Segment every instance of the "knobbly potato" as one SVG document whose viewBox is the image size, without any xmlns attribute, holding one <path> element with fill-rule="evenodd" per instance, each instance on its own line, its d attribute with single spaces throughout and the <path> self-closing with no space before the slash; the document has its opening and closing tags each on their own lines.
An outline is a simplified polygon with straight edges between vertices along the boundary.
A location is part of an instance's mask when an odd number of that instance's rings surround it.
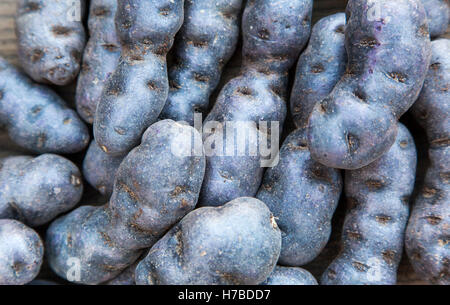
<svg viewBox="0 0 450 305">
<path fill-rule="evenodd" d="M 38 274 L 42 264 L 44 251 L 42 240 L 36 232 L 18 221 L 9 219 L 0 219 L 0 285 L 22 285 L 31 282 Z"/>
<path fill-rule="evenodd" d="M 311 158 L 307 145 L 306 130 L 298 129 L 291 134 L 285 141 L 280 151 L 280 161 L 278 165 L 266 171 L 262 185 L 256 197 L 267 205 L 276 218 L 279 227 L 282 233 L 282 248 L 279 263 L 285 266 L 301 266 L 311 261 L 318 256 L 327 243 L 331 233 L 331 221 L 339 200 L 342 188 L 342 178 L 339 170 L 325 167 Z"/>
<path fill-rule="evenodd" d="M 183 9 L 184 0 L 161 0 L 155 1 L 133 0 L 118 0 L 117 12 L 115 18 L 116 28 L 121 44 L 121 54 L 118 65 L 106 83 L 101 97 L 98 103 L 94 123 L 94 136 L 97 143 L 106 153 L 114 155 L 123 155 L 139 144 L 142 135 L 147 128 L 157 120 L 165 104 L 168 94 L 169 88 L 166 63 L 166 55 L 171 48 L 176 34 L 182 25 L 184 16 Z"/>
<path fill-rule="evenodd" d="M 409 214 L 409 200 L 414 188 L 417 159 L 417 154 L 413 138 L 407 129 L 400 124 L 396 141 L 389 151 L 375 162 L 363 168 L 345 173 L 345 190 L 348 206 L 343 228 L 342 243 L 341 251 L 324 273 L 321 280 L 321 284 L 330 285 L 394 285 L 397 281 L 397 273 L 403 250 L 404 236 Z"/>
<path fill-rule="evenodd" d="M 310 40 L 307 48 L 300 57 L 297 66 L 295 80 L 291 95 L 291 111 L 296 128 L 306 127 L 308 123 L 308 119 L 315 105 L 324 98 L 330 94 L 332 90 L 343 75 L 346 69 L 347 57 L 344 38 L 346 18 L 344 13 L 339 13 L 320 19 L 313 27 Z"/>
<path fill-rule="evenodd" d="M 450 186 L 449 182 L 450 164 L 450 123 L 450 95 L 449 91 L 450 81 L 450 39 L 439 39 L 432 42 L 433 56 L 424 87 L 418 100 L 412 109 L 412 114 L 426 130 L 428 141 L 430 145 L 429 152 L 430 165 L 426 174 L 424 185 L 415 202 L 408 226 L 405 244 L 407 253 L 416 273 L 422 278 L 435 284 L 450 285 L 450 251 L 449 247 L 450 225 Z"/>
<path fill-rule="evenodd" d="M 137 285 L 186 284 L 208 285 L 217 284 L 260 284 L 270 275 L 276 264 L 281 249 L 281 235 L 274 218 L 265 204 L 259 200 L 247 197 L 242 197 L 234 200 L 220 207 L 206 207 L 195 210 L 187 215 L 151 248 L 147 257 L 138 264 L 135 275 Z"/>
<path fill-rule="evenodd" d="M 239 21 L 243 0 L 197 0 L 195 1 L 185 1 L 185 22 L 178 35 L 175 45 L 175 64 L 169 69 L 170 90 L 166 104 L 160 117 L 177 121 L 184 121 L 194 126 L 194 113 L 205 113 L 208 109 L 210 96 L 219 83 L 223 68 L 227 63 L 235 51 L 239 36 L 240 25 Z"/>
<path fill-rule="evenodd" d="M 278 124 L 280 134 L 286 115 L 286 98 L 288 87 L 288 72 L 297 59 L 308 40 L 310 34 L 312 7 L 312 0 L 267 0 L 261 1 L 249 0 L 244 11 L 242 24 L 243 40 L 243 65 L 241 74 L 227 83 L 222 90 L 213 108 L 204 122 L 204 134 L 205 148 L 208 152 L 210 147 L 220 146 L 207 155 L 207 169 L 199 203 L 202 206 L 220 206 L 233 199 L 245 196 L 255 196 L 260 186 L 264 171 L 261 162 L 261 150 L 252 155 L 249 151 L 251 147 L 261 148 L 265 143 L 260 137 L 266 133 L 261 129 L 261 121 L 267 122 L 267 134 L 279 138 L 278 132 L 272 129 L 272 122 Z M 232 128 L 245 131 L 229 138 L 237 138 L 234 143 L 227 143 L 226 125 L 243 121 L 244 126 Z M 215 127 L 208 131 L 208 124 L 214 124 Z M 243 154 L 237 152 L 244 147 Z M 228 145 L 233 149 L 230 154 Z M 223 148 L 219 143 L 223 142 Z"/>
<path fill-rule="evenodd" d="M 0 219 L 16 219 L 32 227 L 42 225 L 52 220 L 60 214 L 68 211 L 74 207 L 80 200 L 83 192 L 83 186 L 80 172 L 76 166 L 68 160 L 57 155 L 49 154 L 45 154 L 34 158 L 30 156 L 13 156 L 0 159 Z"/>
<path fill-rule="evenodd" d="M 345 31 L 346 47 L 348 55 L 348 65 L 344 75 L 329 95 L 316 105 L 309 119 L 308 130 L 308 145 L 313 158 L 325 165 L 330 167 L 346 169 L 356 169 L 361 168 L 375 161 L 388 151 L 395 141 L 398 128 L 398 120 L 412 105 L 418 97 L 426 75 L 431 57 L 431 45 L 426 14 L 420 0 L 381 0 L 377 1 L 367 0 L 349 0 L 347 7 L 347 23 Z"/>
<path fill-rule="evenodd" d="M 67 107 L 63 100 L 47 87 L 35 84 L 19 71 L 0 57 L 0 124 L 5 126 L 11 140 L 23 147 L 37 153 L 74 153 L 83 150 L 89 142 L 89 135 L 88 130 L 75 111 Z"/>
<path fill-rule="evenodd" d="M 90 4 L 89 18 L 88 23 L 90 37 L 86 45 L 83 56 L 81 70 L 78 79 L 76 91 L 76 104 L 77 110 L 81 117 L 87 122 L 91 124 L 93 123 L 97 105 L 102 93 L 104 87 L 110 75 L 114 72 L 119 60 L 121 47 L 116 31 L 114 20 L 117 7 L 117 0 L 92 0 Z"/>
<path fill-rule="evenodd" d="M 205 161 L 200 134 L 193 128 L 167 119 L 154 124 L 144 133 L 141 145 L 133 149 L 122 162 L 116 174 L 113 193 L 108 204 L 99 207 L 83 206 L 54 221 L 47 231 L 46 246 L 49 263 L 54 272 L 61 277 L 73 282 L 88 284 L 103 283 L 116 277 L 139 258 L 144 249 L 151 247 L 172 226 L 195 207 L 200 190 L 205 168 Z"/>
<path fill-rule="evenodd" d="M 18 43 L 19 58 L 23 68 L 32 79 L 37 82 L 58 85 L 66 85 L 76 79 L 80 69 L 82 53 L 86 42 L 85 30 L 82 23 L 85 11 L 85 0 L 61 0 L 57 1 L 47 0 L 18 0 L 17 5 L 17 12 L 15 20 Z"/>
</svg>

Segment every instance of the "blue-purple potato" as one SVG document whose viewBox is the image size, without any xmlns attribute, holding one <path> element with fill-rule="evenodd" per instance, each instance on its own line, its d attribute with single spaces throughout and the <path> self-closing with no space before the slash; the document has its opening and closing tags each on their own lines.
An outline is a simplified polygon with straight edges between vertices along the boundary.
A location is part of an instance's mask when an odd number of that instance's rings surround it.
<svg viewBox="0 0 450 305">
<path fill-rule="evenodd" d="M 187 215 L 151 248 L 146 258 L 139 263 L 136 269 L 135 277 L 137 285 L 159 285 L 170 284 L 209 285 L 246 284 L 254 285 L 262 283 L 272 272 L 276 264 L 281 249 L 281 235 L 274 218 L 265 204 L 258 199 L 242 196 L 220 207 L 205 207 L 197 209 Z"/>
<path fill-rule="evenodd" d="M 344 13 L 338 13 L 320 19 L 314 26 L 312 30 L 308 46 L 301 55 L 297 64 L 295 80 L 291 95 L 290 105 L 294 123 L 297 128 L 302 128 L 307 126 L 309 117 L 315 105 L 324 98 L 327 97 L 345 72 L 347 60 L 347 54 L 345 48 L 345 29 L 346 17 Z"/>
<path fill-rule="evenodd" d="M 94 121 L 94 136 L 96 141 L 105 152 L 114 155 L 123 155 L 139 144 L 142 135 L 149 126 L 157 121 L 167 99 L 169 90 L 166 56 L 173 44 L 174 39 L 184 20 L 184 0 L 162 0 L 156 1 L 134 0 L 118 0 L 117 10 L 115 18 L 116 29 L 121 45 L 121 54 L 118 66 L 105 84 L 102 95 L 98 103 Z"/>
<path fill-rule="evenodd" d="M 345 43 L 348 56 L 348 62 L 345 74 L 327 97 L 317 103 L 309 119 L 308 145 L 314 159 L 329 167 L 354 170 L 361 168 L 375 161 L 388 151 L 395 141 L 398 129 L 398 120 L 412 105 L 420 93 L 431 59 L 431 44 L 426 14 L 420 0 L 381 0 L 377 1 L 367 0 L 349 0 L 346 11 L 347 23 L 345 30 Z"/>
<path fill-rule="evenodd" d="M 4 158 L 0 158 L 0 219 L 15 219 L 20 221 L 31 227 L 42 225 L 54 219 L 60 214 L 68 211 L 74 207 L 80 200 L 83 193 L 82 175 L 74 163 L 60 156 L 51 154 L 44 154 L 37 157 L 27 156 L 13 156 Z"/>
<path fill-rule="evenodd" d="M 287 137 L 281 148 L 279 156 L 280 160 L 277 166 L 268 169 L 265 174 L 262 185 L 258 192 L 256 197 L 265 203 L 277 219 L 277 223 L 282 233 L 282 248 L 278 264 L 285 266 L 302 266 L 313 260 L 320 253 L 327 243 L 331 233 L 331 221 L 339 200 L 342 189 L 342 179 L 340 170 L 326 167 L 312 159 L 308 149 L 305 129 L 297 129 Z"/>
<path fill-rule="evenodd" d="M 168 99 L 160 117 L 177 121 L 184 121 L 194 126 L 194 113 L 205 113 L 208 109 L 210 96 L 219 83 L 223 69 L 235 51 L 239 36 L 242 0 L 191 0 L 185 2 L 185 21 L 175 41 L 175 64 L 169 68 L 169 79 L 170 87 Z"/>
<path fill-rule="evenodd" d="M 113 191 L 115 176 L 118 169 L 125 156 L 116 156 L 105 153 L 93 139 L 86 153 L 83 163 L 83 173 L 84 177 L 88 183 L 103 195 L 109 198 Z"/>
<path fill-rule="evenodd" d="M 450 285 L 450 250 L 449 246 L 450 234 L 450 112 L 450 39 L 439 39 L 432 42 L 433 54 L 430 68 L 421 95 L 411 111 L 414 116 L 426 131 L 429 144 L 429 155 L 430 163 L 423 186 L 415 201 L 407 230 L 405 244 L 409 259 L 416 273 L 423 279 L 435 284 Z"/>
<path fill-rule="evenodd" d="M 274 270 L 273 273 L 269 276 L 267 280 L 262 283 L 262 285 L 318 285 L 317 281 L 311 273 L 304 269 L 296 267 L 291 267 L 279 266 L 277 265 Z"/>
<path fill-rule="evenodd" d="M 114 72 L 119 60 L 121 47 L 116 31 L 114 19 L 117 7 L 117 0 L 92 0 L 90 3 L 88 25 L 90 37 L 85 47 L 82 62 L 80 73 L 78 79 L 76 91 L 76 105 L 79 115 L 88 123 L 93 124 L 95 114 L 98 102 L 100 100 L 103 89 L 110 75 Z"/>
<path fill-rule="evenodd" d="M 73 282 L 88 284 L 98 284 L 113 279 L 138 259 L 144 249 L 151 247 L 172 226 L 195 207 L 204 175 L 205 163 L 200 134 L 193 128 L 167 119 L 154 124 L 144 133 L 141 144 L 130 152 L 122 162 L 116 174 L 113 193 L 108 204 L 99 207 L 83 206 L 53 222 L 47 232 L 46 247 L 49 264 L 53 271 L 61 277 Z"/>
<path fill-rule="evenodd" d="M 18 53 L 21 64 L 26 73 L 36 82 L 57 85 L 66 85 L 75 80 L 80 70 L 82 53 L 86 42 L 86 36 L 83 22 L 86 0 L 64 0 L 60 1 L 44 0 L 18 0 L 15 22 L 16 35 L 18 40 Z"/>
<path fill-rule="evenodd" d="M 23 285 L 32 281 L 38 274 L 42 264 L 44 252 L 43 243 L 38 234 L 32 229 L 18 221 L 9 219 L 0 219 L 0 285 Z"/>
<path fill-rule="evenodd" d="M 340 253 L 328 267 L 322 275 L 321 284 L 326 285 L 394 285 L 397 281 L 397 273 L 403 250 L 404 237 L 409 214 L 409 200 L 414 188 L 417 159 L 417 154 L 413 137 L 403 124 L 399 124 L 399 128 L 396 141 L 389 151 L 375 162 L 361 169 L 345 172 L 345 190 L 347 205 L 347 213 L 344 222 Z"/>
<path fill-rule="evenodd" d="M 428 17 L 429 25 L 429 29 L 431 37 L 437 37 L 442 35 L 446 33 L 450 20 L 450 5 L 448 0 L 421 0 L 425 8 Z"/>
<path fill-rule="evenodd" d="M 5 126 L 10 138 L 17 144 L 33 152 L 40 153 L 74 153 L 83 150 L 89 143 L 89 131 L 75 111 L 67 107 L 65 103 L 60 97 L 47 87 L 33 83 L 30 79 L 6 61 L 0 57 L 0 124 Z"/>
<path fill-rule="evenodd" d="M 260 150 L 263 145 L 269 147 L 263 137 L 266 133 L 261 127 L 263 120 L 267 125 L 267 134 L 272 137 L 279 137 L 286 115 L 286 97 L 288 89 L 288 71 L 294 64 L 309 38 L 311 25 L 312 0 L 293 0 L 259 1 L 249 0 L 244 11 L 242 22 L 243 44 L 243 63 L 241 75 L 229 81 L 222 89 L 213 108 L 205 120 L 203 133 L 206 150 L 214 146 L 219 146 L 211 153 L 207 153 L 207 169 L 199 202 L 200 206 L 219 206 L 239 197 L 254 197 L 260 186 L 264 171 L 260 161 L 264 158 Z M 235 130 L 234 135 L 227 134 L 227 126 L 241 121 L 244 126 L 230 126 Z M 254 154 L 250 154 L 250 147 L 261 148 Z M 272 130 L 272 122 L 278 125 L 280 131 Z M 232 153 L 227 149 L 232 147 Z M 241 148 L 244 153 L 240 154 Z"/>
</svg>

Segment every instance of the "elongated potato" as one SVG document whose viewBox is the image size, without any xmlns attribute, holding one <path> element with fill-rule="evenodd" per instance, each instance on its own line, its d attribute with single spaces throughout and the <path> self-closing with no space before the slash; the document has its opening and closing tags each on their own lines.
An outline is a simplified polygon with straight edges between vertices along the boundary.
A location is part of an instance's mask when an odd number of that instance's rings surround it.
<svg viewBox="0 0 450 305">
<path fill-rule="evenodd" d="M 75 80 L 80 70 L 82 53 L 86 42 L 85 30 L 82 22 L 84 17 L 86 0 L 81 0 L 17 0 L 16 31 L 18 42 L 19 58 L 23 68 L 34 81 L 42 83 L 58 85 L 66 85 Z"/>
<path fill-rule="evenodd" d="M 36 232 L 18 221 L 9 219 L 0 219 L 0 285 L 22 285 L 31 282 L 38 274 L 42 264 L 44 252 L 42 240 Z"/>
<path fill-rule="evenodd" d="M 31 80 L 2 58 L 0 58 L 0 124 L 5 126 L 11 140 L 23 147 L 37 153 L 75 153 L 84 149 L 89 144 L 89 135 L 88 130 L 75 111 L 67 107 L 64 101 L 51 90 L 44 86 L 35 84 Z"/>
<path fill-rule="evenodd" d="M 431 60 L 431 45 L 426 14 L 420 0 L 400 0 L 396 1 L 386 0 L 350 0 L 347 5 L 346 48 L 348 55 L 348 63 L 346 72 L 330 94 L 316 105 L 309 119 L 308 130 L 308 145 L 314 159 L 327 166 L 351 170 L 361 168 L 375 161 L 388 151 L 395 141 L 397 132 L 398 120 L 412 105 L 420 93 Z"/>
<path fill-rule="evenodd" d="M 219 83 L 223 67 L 225 66 L 235 51 L 239 36 L 240 25 L 239 21 L 243 0 L 198 0 L 185 2 L 185 21 L 178 35 L 175 46 L 175 58 L 176 64 L 169 69 L 170 89 L 168 99 L 160 117 L 177 121 L 184 121 L 194 125 L 194 113 L 205 113 L 208 109 L 210 96 Z"/>
<path fill-rule="evenodd" d="M 345 38 L 344 40 L 346 18 L 344 13 L 339 13 L 323 18 L 316 23 L 313 28 L 308 46 L 299 59 L 297 66 L 295 80 L 291 95 L 290 104 L 294 122 L 297 128 L 306 127 L 308 124 L 308 119 L 315 105 L 324 98 L 330 94 L 332 90 L 343 75 L 345 71 L 347 59 L 347 54 L 345 48 Z"/>
<path fill-rule="evenodd" d="M 280 252 L 281 242 L 281 234 L 272 215 L 266 205 L 258 199 L 243 197 L 234 200 L 220 207 L 208 207 L 197 209 L 187 215 L 151 248 L 146 258 L 139 263 L 136 269 L 135 277 L 137 285 L 185 284 L 209 285 L 226 284 L 258 284 L 265 281 L 275 267 Z"/>
<path fill-rule="evenodd" d="M 409 221 L 405 244 L 407 253 L 416 273 L 422 278 L 435 284 L 450 285 L 450 251 L 449 247 L 450 229 L 450 147 L 450 95 L 449 91 L 450 83 L 450 39 L 439 39 L 432 42 L 433 56 L 424 87 L 418 100 L 412 109 L 413 115 L 426 130 L 428 141 L 430 145 L 429 152 L 430 165 L 427 171 L 423 188 L 416 199 L 411 216 Z"/>
<path fill-rule="evenodd" d="M 306 130 L 298 129 L 289 135 L 283 144 L 279 154 L 280 161 L 278 165 L 266 171 L 262 185 L 256 196 L 267 205 L 276 218 L 279 227 L 282 233 L 282 248 L 279 263 L 285 266 L 302 266 L 313 260 L 320 253 L 327 243 L 331 233 L 331 221 L 339 200 L 342 188 L 342 178 L 339 170 L 325 167 L 311 158 L 307 145 Z"/>
<path fill-rule="evenodd" d="M 266 144 L 263 137 L 262 121 L 268 124 L 266 132 L 279 140 L 280 132 L 272 128 L 272 121 L 281 131 L 286 115 L 286 98 L 288 87 L 288 72 L 297 59 L 308 40 L 310 34 L 312 7 L 312 0 L 270 0 L 259 1 L 249 0 L 244 11 L 242 26 L 243 32 L 243 65 L 241 74 L 227 83 L 222 90 L 213 108 L 204 122 L 204 140 L 207 153 L 207 169 L 199 203 L 203 206 L 219 206 L 238 197 L 255 196 L 260 186 L 263 174 L 261 147 Z M 238 132 L 234 135 L 230 135 L 227 125 Z M 249 153 L 253 146 L 260 149 L 255 153 Z M 243 123 L 241 127 L 232 123 Z"/>
<path fill-rule="evenodd" d="M 154 124 L 144 133 L 141 145 L 132 150 L 122 162 L 116 175 L 113 194 L 108 204 L 99 207 L 83 206 L 54 221 L 47 231 L 46 248 L 50 266 L 59 276 L 73 282 L 89 284 L 96 284 L 111 280 L 136 261 L 145 248 L 151 247 L 167 230 L 195 207 L 204 175 L 205 159 L 202 148 L 198 152 L 195 147 L 202 147 L 201 135 L 193 128 L 167 119 Z M 191 147 L 191 140 L 197 145 Z"/>
<path fill-rule="evenodd" d="M 345 173 L 345 191 L 347 199 L 348 208 L 343 230 L 341 251 L 324 273 L 321 280 L 321 284 L 330 285 L 394 285 L 397 281 L 397 271 L 402 256 L 405 231 L 409 214 L 409 200 L 414 188 L 417 159 L 417 154 L 413 139 L 407 128 L 400 124 L 396 142 L 385 155 L 375 162 L 363 168 Z"/>
<path fill-rule="evenodd" d="M 93 123 L 97 105 L 107 80 L 114 71 L 119 61 L 121 48 L 115 26 L 114 19 L 117 7 L 117 0 L 91 0 L 90 7 L 88 24 L 90 37 L 86 45 L 83 56 L 81 69 L 78 79 L 76 91 L 76 104 L 77 110 L 81 117 L 87 122 L 91 124 Z"/>
<path fill-rule="evenodd" d="M 139 144 L 142 135 L 147 128 L 156 121 L 163 108 L 168 96 L 169 86 L 168 82 L 166 56 L 172 46 L 175 35 L 182 25 L 184 16 L 183 11 L 184 0 L 163 0 L 155 1 L 133 0 L 119 0 L 115 20 L 116 28 L 121 44 L 121 54 L 118 65 L 106 83 L 101 97 L 98 103 L 94 123 L 94 137 L 99 146 L 107 153 L 114 155 L 123 155 Z"/>
</svg>

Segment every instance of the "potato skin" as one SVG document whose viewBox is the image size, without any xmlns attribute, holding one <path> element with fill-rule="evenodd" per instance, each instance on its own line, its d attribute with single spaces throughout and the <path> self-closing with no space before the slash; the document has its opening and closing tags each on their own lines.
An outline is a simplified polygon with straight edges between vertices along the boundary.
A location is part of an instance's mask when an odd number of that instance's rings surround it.
<svg viewBox="0 0 450 305">
<path fill-rule="evenodd" d="M 75 153 L 84 149 L 89 142 L 89 135 L 88 130 L 75 111 L 67 107 L 64 101 L 51 90 L 44 86 L 33 83 L 30 79 L 2 58 L 0 58 L 0 124 L 5 126 L 11 139 L 19 145 L 35 153 Z"/>
<path fill-rule="evenodd" d="M 143 249 L 151 247 L 167 230 L 195 207 L 203 178 L 205 166 L 203 151 L 197 152 L 191 150 L 191 137 L 194 136 L 194 142 L 201 147 L 201 135 L 193 128 L 167 119 L 154 124 L 144 133 L 141 145 L 133 149 L 122 162 L 117 172 L 112 196 L 108 204 L 99 207 L 83 206 L 54 221 L 47 231 L 46 247 L 50 266 L 56 274 L 70 281 L 87 284 L 96 284 L 105 282 L 116 277 L 126 268 L 136 261 Z M 78 260 L 80 269 L 80 278 L 72 277 L 70 259 Z M 177 148 L 182 151 L 192 153 L 188 156 L 175 154 Z"/>
<path fill-rule="evenodd" d="M 76 106 L 79 114 L 88 124 L 93 124 L 96 108 L 104 87 L 108 79 L 115 69 L 119 61 L 121 46 L 116 31 L 114 19 L 117 7 L 117 0 L 91 0 L 88 23 L 90 37 L 84 50 L 81 69 L 78 78 L 76 93 Z"/>
<path fill-rule="evenodd" d="M 309 119 L 308 143 L 313 158 L 325 165 L 330 167 L 346 169 L 356 169 L 364 167 L 381 157 L 395 142 L 397 131 L 397 121 L 412 105 L 420 93 L 427 71 L 431 57 L 431 45 L 425 11 L 419 0 L 401 0 L 397 1 L 383 0 L 374 2 L 370 0 L 350 0 L 347 5 L 346 48 L 349 60 L 345 74 L 328 96 L 316 105 Z"/>
<path fill-rule="evenodd" d="M 312 159 L 308 150 L 305 129 L 298 129 L 290 134 L 281 148 L 279 157 L 280 161 L 276 167 L 270 168 L 265 173 L 263 183 L 256 196 L 267 205 L 276 218 L 279 227 L 282 233 L 282 248 L 279 263 L 285 266 L 302 266 L 313 260 L 322 250 L 327 243 L 331 233 L 331 221 L 339 200 L 342 189 L 342 178 L 339 170 L 326 167 Z"/>
<path fill-rule="evenodd" d="M 70 161 L 60 156 L 51 154 L 44 154 L 35 158 L 28 156 L 17 156 L 0 159 L 0 219 L 16 219 L 32 227 L 42 225 L 52 220 L 60 214 L 68 211 L 74 207 L 80 200 L 83 193 L 83 187 L 81 174 L 77 167 Z"/>
<path fill-rule="evenodd" d="M 0 219 L 0 285 L 23 285 L 32 281 L 38 275 L 43 259 L 44 250 L 42 240 L 35 231 L 18 221 L 9 219 Z"/>
<path fill-rule="evenodd" d="M 87 182 L 103 195 L 109 198 L 113 191 L 114 182 L 116 173 L 121 163 L 126 155 L 122 156 L 123 155 L 116 156 L 105 153 L 93 139 L 90 145 L 83 161 L 83 174 Z"/>
<path fill-rule="evenodd" d="M 169 69 L 169 79 L 171 84 L 167 101 L 159 118 L 188 122 L 192 127 L 194 124 L 194 113 L 205 113 L 208 109 L 210 96 L 219 83 L 223 69 L 235 51 L 239 37 L 242 0 L 193 0 L 185 1 L 185 21 L 177 37 L 175 44 L 175 64 Z"/>
<path fill-rule="evenodd" d="M 417 154 L 413 138 L 407 129 L 400 123 L 396 141 L 389 151 L 375 162 L 361 169 L 345 172 L 345 190 L 348 206 L 343 228 L 341 251 L 324 273 L 321 280 L 322 285 L 395 285 L 397 280 L 397 271 L 403 251 L 404 234 L 409 216 L 409 199 L 414 188 L 417 159 Z"/>
<path fill-rule="evenodd" d="M 18 43 L 19 58 L 23 68 L 30 77 L 36 82 L 57 85 L 66 85 L 75 80 L 79 72 L 82 53 L 85 46 L 86 40 L 85 30 L 82 23 L 85 11 L 86 0 L 67 1 L 35 0 L 19 0 L 17 3 L 17 11 L 15 20 Z M 80 19 L 71 21 L 70 14 L 79 14 Z"/>
<path fill-rule="evenodd" d="M 430 165 L 426 174 L 424 185 L 415 202 L 407 229 L 405 245 L 408 256 L 417 274 L 422 278 L 434 284 L 450 285 L 450 251 L 448 245 L 450 233 L 450 188 L 449 183 L 450 161 L 449 153 L 450 135 L 450 94 L 448 90 L 450 82 L 450 39 L 439 39 L 432 42 L 433 56 L 428 74 L 421 94 L 411 111 L 414 116 L 427 132 L 427 137 L 430 144 L 429 153 Z"/>
<path fill-rule="evenodd" d="M 286 267 L 277 265 L 272 273 L 267 280 L 262 283 L 262 285 L 318 285 L 317 281 L 311 273 L 304 269 L 296 267 Z"/>
<path fill-rule="evenodd" d="M 426 11 L 428 17 L 429 23 L 429 28 L 431 37 L 434 38 L 445 34 L 447 30 L 450 20 L 450 5 L 448 0 L 421 0 Z"/>
<path fill-rule="evenodd" d="M 245 122 L 249 125 L 242 127 L 252 137 L 257 139 L 261 133 L 256 126 L 261 121 L 268 122 L 268 131 L 272 132 L 269 122 L 278 122 L 281 130 L 286 116 L 286 98 L 288 87 L 288 71 L 298 58 L 300 52 L 306 44 L 310 34 L 312 7 L 312 0 L 270 0 L 259 1 L 249 0 L 244 11 L 242 24 L 243 40 L 243 60 L 242 73 L 224 86 L 213 108 L 205 120 L 204 128 L 213 121 L 223 125 L 232 122 Z M 218 152 L 207 157 L 207 169 L 199 203 L 202 206 L 219 206 L 236 198 L 246 196 L 255 196 L 260 186 L 264 170 L 260 163 L 262 158 L 259 152 L 255 157 L 247 153 L 243 156 L 236 154 L 223 156 L 224 152 Z M 204 142 L 212 142 L 226 135 L 226 131 L 218 128 L 209 133 L 204 129 Z M 224 146 L 238 146 L 224 141 Z M 249 142 L 244 139 L 248 147 Z"/>
<path fill-rule="evenodd" d="M 171 49 L 175 36 L 183 22 L 183 0 L 162 0 L 156 1 L 134 0 L 118 0 L 118 4 L 115 22 L 121 45 L 121 54 L 118 65 L 106 83 L 100 100 L 98 104 L 94 121 L 94 136 L 96 141 L 105 152 L 114 155 L 123 155 L 139 144 L 142 135 L 147 128 L 156 121 L 165 104 L 169 89 L 166 62 L 167 52 Z"/>
<path fill-rule="evenodd" d="M 169 284 L 210 285 L 248 284 L 255 285 L 264 281 L 270 275 L 276 264 L 281 249 L 281 235 L 272 214 L 264 203 L 254 198 L 242 197 L 234 200 L 220 207 L 207 207 L 197 209 L 187 215 L 150 249 L 148 256 L 137 265 L 135 276 L 137 285 L 165 285 Z"/>
<path fill-rule="evenodd" d="M 309 117 L 316 103 L 330 94 L 332 90 L 343 75 L 346 68 L 347 58 L 344 35 L 346 18 L 344 13 L 338 13 L 323 18 L 316 23 L 312 30 L 308 46 L 301 55 L 297 64 L 294 86 L 291 93 L 290 107 L 294 122 L 297 128 L 302 128 L 307 126 Z"/>
</svg>

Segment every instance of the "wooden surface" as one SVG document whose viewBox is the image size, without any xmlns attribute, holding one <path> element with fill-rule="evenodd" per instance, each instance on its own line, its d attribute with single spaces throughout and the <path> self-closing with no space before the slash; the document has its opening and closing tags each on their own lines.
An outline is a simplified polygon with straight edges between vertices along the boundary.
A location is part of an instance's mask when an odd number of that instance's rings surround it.
<svg viewBox="0 0 450 305">
<path fill-rule="evenodd" d="M 18 66 L 17 49 L 14 28 L 14 19 L 16 0 L 0 0 L 0 56 L 4 57 L 10 62 Z M 345 205 L 341 203 L 334 218 L 333 230 L 333 234 L 324 252 L 315 260 L 306 266 L 316 277 L 320 277 L 320 275 L 339 250 L 340 229 L 342 226 L 342 221 L 345 214 Z M 344 11 L 346 0 L 316 0 L 314 6 L 314 11 L 313 20 L 314 22 L 323 17 L 336 12 Z M 418 279 L 404 255 L 399 272 L 399 284 L 425 284 Z M 0 157 L 5 154 L 5 150 L 23 151 L 11 142 L 4 133 L 2 134 L 0 127 Z M 73 98 L 73 92 L 74 85 L 57 89 L 58 93 L 71 103 Z M 97 200 L 98 196 L 93 195 L 93 190 L 87 188 L 86 200 L 82 202 L 92 203 L 93 199 Z M 44 267 L 43 274 L 48 278 L 56 279 L 47 268 Z M 230 71 L 237 70 L 238 64 L 231 64 L 229 68 Z M 234 61 L 239 62 L 239 55 Z M 450 31 L 446 36 L 450 39 Z M 81 160 L 82 156 L 74 157 Z M 229 72 L 229 76 L 234 73 Z"/>
</svg>

